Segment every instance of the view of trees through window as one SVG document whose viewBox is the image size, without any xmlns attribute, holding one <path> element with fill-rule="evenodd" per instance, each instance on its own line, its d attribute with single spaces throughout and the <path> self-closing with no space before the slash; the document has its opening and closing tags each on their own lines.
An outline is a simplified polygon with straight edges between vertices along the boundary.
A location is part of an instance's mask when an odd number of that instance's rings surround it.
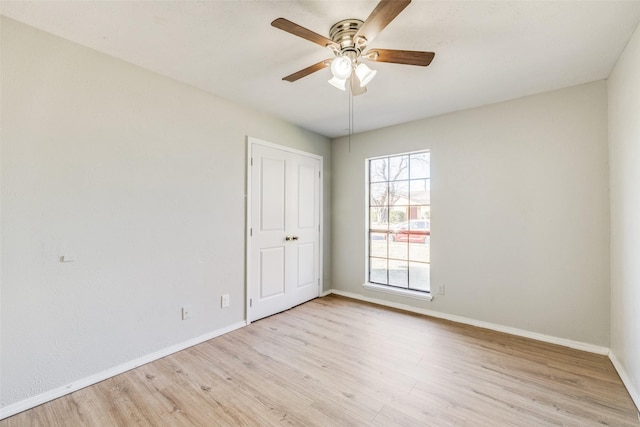
<svg viewBox="0 0 640 427">
<path fill-rule="evenodd" d="M 369 160 L 369 274 L 368 281 L 372 283 L 425 292 L 430 292 L 430 152 L 419 152 Z"/>
</svg>

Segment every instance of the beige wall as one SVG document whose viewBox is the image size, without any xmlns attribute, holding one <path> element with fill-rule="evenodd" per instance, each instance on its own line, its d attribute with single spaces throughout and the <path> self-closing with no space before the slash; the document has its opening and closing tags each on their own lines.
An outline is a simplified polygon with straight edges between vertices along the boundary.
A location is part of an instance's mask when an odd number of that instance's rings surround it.
<svg viewBox="0 0 640 427">
<path fill-rule="evenodd" d="M 609 235 L 606 83 L 601 81 L 589 84 L 355 135 L 333 140 L 333 229 L 333 287 L 338 290 L 494 324 L 598 346 L 609 347 Z M 362 288 L 365 277 L 365 158 L 411 151 L 431 149 L 432 173 L 432 286 L 445 283 L 447 293 L 429 302 L 377 293 Z"/>
<path fill-rule="evenodd" d="M 635 32 L 618 62 L 608 81 L 609 107 L 609 136 L 611 211 L 611 352 L 620 365 L 621 374 L 638 407 L 640 408 L 640 26 Z"/>
<path fill-rule="evenodd" d="M 155 74 L 2 17 L 2 190 L 1 383 L 0 406 L 10 405 L 199 336 L 237 324 L 245 319 L 245 215 L 246 137 L 250 136 L 325 156 L 325 231 L 329 236 L 330 143 L 328 139 Z M 192 306 L 192 320 L 181 321 L 181 305 Z M 220 296 L 230 294 L 231 307 L 220 309 Z M 326 240 L 325 277 L 330 270 L 329 244 Z M 76 262 L 61 263 L 59 256 L 76 255 Z"/>
</svg>

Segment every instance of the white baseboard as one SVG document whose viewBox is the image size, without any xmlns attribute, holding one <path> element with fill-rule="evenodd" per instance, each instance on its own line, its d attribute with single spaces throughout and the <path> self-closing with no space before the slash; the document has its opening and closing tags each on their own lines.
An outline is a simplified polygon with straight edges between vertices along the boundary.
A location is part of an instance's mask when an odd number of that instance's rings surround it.
<svg viewBox="0 0 640 427">
<path fill-rule="evenodd" d="M 434 317 L 483 328 L 550 343 L 602 355 L 609 355 L 609 348 L 595 345 L 556 337 L 538 333 L 505 326 L 436 311 L 417 307 L 405 304 L 392 302 L 386 300 L 367 297 L 359 294 L 333 289 L 331 293 L 347 297 L 403 310 Z"/>
<path fill-rule="evenodd" d="M 206 341 L 233 331 L 247 325 L 246 321 L 241 321 L 215 331 L 199 336 L 125 363 L 74 382 L 43 393 L 4 407 L 0 409 L 0 420 L 14 415 L 42 404 L 105 380 L 130 370 L 154 361 L 180 351 Z"/>
<path fill-rule="evenodd" d="M 625 370 L 623 366 L 615 355 L 611 350 L 608 355 L 608 356 L 626 388 L 630 395 L 639 413 L 639 420 L 640 418 L 640 394 L 639 390 L 635 387 Z"/>
</svg>

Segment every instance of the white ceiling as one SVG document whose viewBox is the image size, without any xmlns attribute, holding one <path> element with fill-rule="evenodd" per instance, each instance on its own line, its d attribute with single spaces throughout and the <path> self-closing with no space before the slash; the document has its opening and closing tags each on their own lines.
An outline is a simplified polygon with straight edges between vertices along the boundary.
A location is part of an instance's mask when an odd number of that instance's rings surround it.
<svg viewBox="0 0 640 427">
<path fill-rule="evenodd" d="M 333 23 L 346 18 L 366 19 L 378 0 L 336 1 L 245 0 L 201 1 L 3 1 L 1 13 L 11 18 L 250 107 L 270 113 L 331 138 L 347 134 L 349 126 L 349 96 L 326 83 L 331 73 L 327 68 L 293 83 L 282 81 L 283 77 L 333 55 L 329 50 L 269 26 L 275 18 L 283 17 L 325 36 Z M 370 63 L 378 72 L 367 93 L 353 99 L 354 133 L 606 78 L 640 20 L 640 0 L 624 1 L 437 1 L 415 0 L 372 42 L 369 47 L 435 51 L 435 59 L 428 68 L 384 63 Z"/>
</svg>

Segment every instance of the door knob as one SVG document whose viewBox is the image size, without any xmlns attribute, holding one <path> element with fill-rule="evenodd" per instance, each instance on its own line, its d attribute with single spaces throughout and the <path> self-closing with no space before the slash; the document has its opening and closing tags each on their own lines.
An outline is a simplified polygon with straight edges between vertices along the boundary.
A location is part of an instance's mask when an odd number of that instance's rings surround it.
<svg viewBox="0 0 640 427">
<path fill-rule="evenodd" d="M 285 239 L 285 241 L 291 241 L 292 239 L 292 237 L 290 236 L 286 236 Z"/>
<path fill-rule="evenodd" d="M 298 236 L 294 236 L 293 235 L 292 240 L 296 241 L 300 238 Z"/>
</svg>

